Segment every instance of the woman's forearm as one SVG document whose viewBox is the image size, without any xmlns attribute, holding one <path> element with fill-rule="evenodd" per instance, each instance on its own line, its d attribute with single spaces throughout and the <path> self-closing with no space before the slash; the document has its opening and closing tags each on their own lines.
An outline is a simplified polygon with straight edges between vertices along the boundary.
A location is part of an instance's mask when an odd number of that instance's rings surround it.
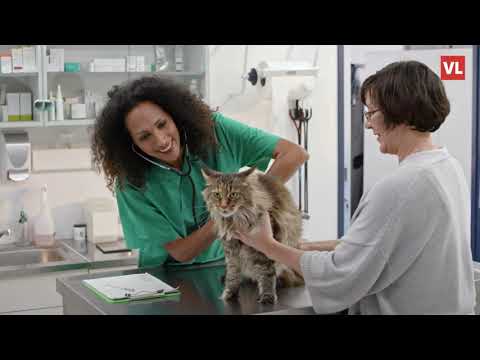
<svg viewBox="0 0 480 360">
<path fill-rule="evenodd" d="M 340 244 L 340 240 L 326 240 L 324 241 L 306 242 L 302 242 L 300 243 L 298 248 L 302 250 L 309 251 L 333 251 L 338 244 Z"/>
<path fill-rule="evenodd" d="M 278 177 L 285 183 L 295 174 L 299 167 L 303 165 L 309 158 L 309 154 L 301 147 L 287 140 L 281 139 L 278 143 L 273 156 L 275 160 L 268 172 L 268 174 Z"/>
<path fill-rule="evenodd" d="M 166 244 L 165 248 L 173 258 L 180 262 L 186 262 L 191 260 L 197 256 L 211 244 L 216 237 L 216 233 L 214 229 L 214 224 L 213 220 L 209 220 L 205 225 L 185 238 L 179 238 Z"/>
<path fill-rule="evenodd" d="M 304 251 L 293 248 L 283 244 L 276 241 L 273 241 L 266 244 L 264 248 L 258 249 L 262 252 L 269 258 L 273 260 L 283 264 L 294 270 L 299 274 L 303 274 L 302 273 L 300 262 L 301 257 Z"/>
</svg>

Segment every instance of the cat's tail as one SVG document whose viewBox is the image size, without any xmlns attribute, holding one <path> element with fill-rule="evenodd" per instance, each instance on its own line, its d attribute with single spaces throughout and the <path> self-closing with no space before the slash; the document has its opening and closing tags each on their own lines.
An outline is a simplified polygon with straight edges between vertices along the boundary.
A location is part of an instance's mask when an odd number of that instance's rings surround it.
<svg viewBox="0 0 480 360">
<path fill-rule="evenodd" d="M 277 274 L 277 286 L 281 288 L 294 287 L 306 285 L 305 284 L 304 278 L 299 274 L 293 270 L 283 265 L 278 265 L 276 270 Z"/>
</svg>

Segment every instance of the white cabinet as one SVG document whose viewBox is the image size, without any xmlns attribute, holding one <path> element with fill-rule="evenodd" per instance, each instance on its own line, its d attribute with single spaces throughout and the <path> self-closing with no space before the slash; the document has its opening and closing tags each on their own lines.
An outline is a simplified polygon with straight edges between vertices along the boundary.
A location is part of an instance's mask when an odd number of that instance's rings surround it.
<svg viewBox="0 0 480 360">
<path fill-rule="evenodd" d="M 207 46 L 199 45 L 35 45 L 37 70 L 33 72 L 4 73 L 0 72 L 0 85 L 7 85 L 7 92 L 30 92 L 32 96 L 33 121 L 0 121 L 0 128 L 22 128 L 56 126 L 84 126 L 93 124 L 96 117 L 107 99 L 107 93 L 114 85 L 118 85 L 128 80 L 146 75 L 161 74 L 175 77 L 189 87 L 196 86 L 199 95 L 206 101 L 208 97 L 206 86 L 207 54 Z M 56 95 L 58 84 L 61 88 L 65 111 L 64 121 L 50 121 L 47 107 L 50 94 Z M 0 57 L 5 56 L 14 49 L 19 48 L 15 45 L 0 45 Z M 85 111 L 72 113 L 71 103 L 85 104 Z M 74 107 L 83 110 L 83 105 Z M 156 70 L 163 64 L 161 72 Z"/>
<path fill-rule="evenodd" d="M 59 315 L 63 314 L 63 304 L 62 297 L 56 290 L 56 279 L 82 275 L 131 270 L 137 269 L 137 265 L 125 265 L 127 266 L 107 267 L 93 269 L 89 268 L 65 271 L 61 271 L 39 274 L 20 276 L 13 276 L 9 278 L 0 279 L 0 315 Z"/>
<path fill-rule="evenodd" d="M 53 307 L 30 310 L 12 312 L 4 314 L 0 314 L 1 315 L 63 315 L 63 306 L 58 306 L 60 307 Z"/>
<path fill-rule="evenodd" d="M 40 274 L 22 276 L 0 279 L 0 314 L 28 310 L 38 310 L 46 311 L 46 308 L 60 307 L 63 306 L 61 295 L 56 292 L 56 277 L 67 277 L 79 275 L 86 275 L 89 269 L 85 269 L 62 271 Z"/>
</svg>

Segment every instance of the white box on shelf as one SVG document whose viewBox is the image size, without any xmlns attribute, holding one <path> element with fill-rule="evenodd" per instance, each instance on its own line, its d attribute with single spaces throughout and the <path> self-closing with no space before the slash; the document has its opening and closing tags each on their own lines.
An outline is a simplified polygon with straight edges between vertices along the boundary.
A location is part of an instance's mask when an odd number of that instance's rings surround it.
<svg viewBox="0 0 480 360">
<path fill-rule="evenodd" d="M 4 122 L 8 121 L 8 106 L 6 105 L 0 105 L 1 112 L 0 113 L 0 120 Z"/>
<path fill-rule="evenodd" d="M 50 50 L 49 48 L 50 54 L 50 62 L 49 60 L 51 71 L 64 72 L 64 49 L 58 48 L 51 48 Z"/>
<path fill-rule="evenodd" d="M 20 93 L 20 120 L 23 121 L 29 121 L 33 120 L 32 111 L 32 98 L 31 93 Z"/>
<path fill-rule="evenodd" d="M 18 93 L 7 93 L 7 101 L 8 121 L 16 121 L 20 120 L 20 94 Z"/>
<path fill-rule="evenodd" d="M 96 72 L 125 72 L 126 70 L 126 59 L 124 58 L 96 58 L 94 59 L 93 60 L 94 71 Z"/>
<path fill-rule="evenodd" d="M 127 56 L 127 72 L 135 72 L 137 67 L 137 57 L 135 56 Z"/>
<path fill-rule="evenodd" d="M 23 64 L 24 72 L 33 72 L 37 71 L 36 66 L 36 52 L 35 47 L 23 47 L 22 50 Z"/>
<path fill-rule="evenodd" d="M 0 72 L 5 74 L 12 73 L 12 57 L 10 56 L 3 56 L 1 57 L 0 58 Z"/>
<path fill-rule="evenodd" d="M 139 72 L 144 72 L 145 70 L 145 57 L 143 56 L 137 56 L 136 63 L 136 71 Z"/>
<path fill-rule="evenodd" d="M 87 117 L 86 114 L 86 104 L 80 103 L 72 103 L 71 106 L 71 118 L 74 119 L 84 119 Z"/>
<path fill-rule="evenodd" d="M 55 58 L 52 56 L 48 55 L 47 58 L 47 72 L 57 72 L 58 66 L 55 62 Z"/>
<path fill-rule="evenodd" d="M 12 62 L 12 72 L 15 73 L 23 72 L 24 71 L 23 66 L 23 53 L 22 48 L 13 48 L 12 50 L 11 48 Z"/>
</svg>

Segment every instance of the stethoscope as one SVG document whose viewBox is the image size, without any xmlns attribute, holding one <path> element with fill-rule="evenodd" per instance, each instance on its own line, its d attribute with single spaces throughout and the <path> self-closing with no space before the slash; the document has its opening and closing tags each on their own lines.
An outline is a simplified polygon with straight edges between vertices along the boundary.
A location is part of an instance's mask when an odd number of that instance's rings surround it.
<svg viewBox="0 0 480 360">
<path fill-rule="evenodd" d="M 201 228 L 200 227 L 196 215 L 196 205 L 195 200 L 196 196 L 196 192 L 194 183 L 190 176 L 192 168 L 189 158 L 189 153 L 186 135 L 184 131 L 185 143 L 185 158 L 188 165 L 188 170 L 184 172 L 181 171 L 164 163 L 158 162 L 148 158 L 140 153 L 136 151 L 135 146 L 132 142 L 131 147 L 133 152 L 142 158 L 146 161 L 156 166 L 168 171 L 171 171 L 182 177 L 185 176 L 189 179 L 192 187 L 192 212 L 197 229 Z"/>
</svg>

